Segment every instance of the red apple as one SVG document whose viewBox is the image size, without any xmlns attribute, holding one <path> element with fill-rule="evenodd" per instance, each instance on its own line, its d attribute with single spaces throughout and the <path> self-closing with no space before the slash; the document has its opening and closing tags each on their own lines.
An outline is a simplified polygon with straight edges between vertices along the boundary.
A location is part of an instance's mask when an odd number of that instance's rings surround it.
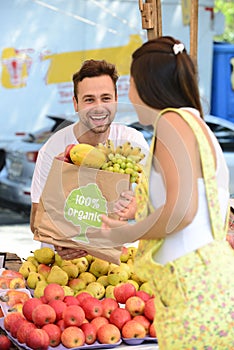
<svg viewBox="0 0 234 350">
<path fill-rule="evenodd" d="M 22 308 L 22 312 L 25 317 L 28 321 L 32 321 L 32 313 L 35 307 L 42 304 L 42 301 L 40 299 L 36 298 L 29 298 L 29 299 L 25 301 Z"/>
<path fill-rule="evenodd" d="M 63 318 L 65 325 L 65 327 L 71 326 L 75 326 L 79 327 L 83 322 L 85 319 L 85 313 L 81 306 L 75 305 L 69 305 L 71 306 L 67 306 L 63 313 Z"/>
<path fill-rule="evenodd" d="M 84 292 L 80 292 L 80 293 L 76 295 L 76 297 L 78 300 L 80 304 L 80 306 L 85 298 L 86 300 L 86 298 L 91 296 L 91 294 L 87 292 L 83 291 Z"/>
<path fill-rule="evenodd" d="M 47 302 L 48 302 L 53 299 L 56 299 L 63 300 L 65 296 L 65 292 L 61 285 L 60 285 L 56 283 L 51 283 L 47 285 L 44 290 L 44 294 L 43 294 Z"/>
<path fill-rule="evenodd" d="M 153 321 L 154 320 L 155 312 L 156 312 L 155 305 L 155 298 L 152 298 L 147 301 L 146 301 L 145 305 L 144 314 L 150 321 Z"/>
<path fill-rule="evenodd" d="M 156 327 L 155 329 L 154 323 L 151 323 L 151 324 L 149 328 L 149 335 L 152 337 L 156 338 L 157 336 L 156 331 Z"/>
<path fill-rule="evenodd" d="M 144 291 L 140 290 L 139 290 L 137 291 L 136 292 L 136 296 L 140 297 L 142 300 L 146 302 L 147 300 L 151 298 L 151 295 Z"/>
<path fill-rule="evenodd" d="M 17 333 L 18 329 L 22 324 L 26 322 L 26 323 L 29 322 L 25 319 L 19 319 L 21 318 L 17 319 L 13 322 L 12 323 L 10 327 L 10 334 L 15 338 L 17 337 Z"/>
<path fill-rule="evenodd" d="M 72 295 L 68 295 L 66 296 L 65 296 L 63 301 L 65 302 L 67 306 L 72 305 L 80 305 L 80 304 L 79 300 L 74 296 Z"/>
<path fill-rule="evenodd" d="M 66 146 L 64 154 L 64 161 L 71 163 L 72 163 L 70 156 L 70 150 L 76 145 L 74 144 L 68 144 L 70 145 Z"/>
<path fill-rule="evenodd" d="M 47 304 L 49 305 L 55 310 L 56 316 L 56 321 L 58 321 L 63 318 L 63 313 L 67 306 L 65 302 L 61 300 L 58 299 L 54 299 L 52 300 Z"/>
<path fill-rule="evenodd" d="M 128 298 L 125 304 L 125 309 L 127 309 L 133 317 L 137 315 L 140 315 L 144 313 L 145 303 L 141 298 L 136 296 L 131 296 L 133 297 Z"/>
<path fill-rule="evenodd" d="M 144 326 L 138 322 L 133 319 L 127 322 L 126 322 L 122 329 L 122 337 L 125 338 L 143 338 L 146 336 L 146 332 Z"/>
<path fill-rule="evenodd" d="M 51 347 L 55 347 L 59 345 L 60 344 L 61 336 L 61 330 L 59 326 L 55 324 L 47 324 L 43 326 L 42 329 L 46 331 L 49 337 L 49 344 Z"/>
<path fill-rule="evenodd" d="M 11 326 L 15 321 L 16 320 L 20 318 L 22 319 L 26 319 L 25 318 L 21 312 L 13 312 L 11 313 L 7 313 L 5 317 L 4 318 L 4 322 L 3 320 L 5 330 L 10 331 L 10 328 Z"/>
<path fill-rule="evenodd" d="M 81 307 L 82 307 L 85 313 L 85 318 L 89 319 L 87 320 L 92 320 L 94 317 L 101 316 L 103 311 L 102 304 L 102 302 L 98 299 L 95 298 L 91 296 L 90 296 L 86 298 L 81 302 Z"/>
<path fill-rule="evenodd" d="M 6 335 L 0 334 L 0 349 L 3 350 L 9 350 L 12 344 L 10 340 Z"/>
<path fill-rule="evenodd" d="M 86 322 L 87 323 L 83 323 L 80 327 L 84 333 L 85 337 L 85 342 L 88 346 L 89 345 L 93 344 L 96 340 L 96 336 L 97 332 L 96 327 L 94 324 Z"/>
<path fill-rule="evenodd" d="M 114 310 L 113 310 L 110 316 L 109 321 L 110 323 L 115 325 L 117 326 L 119 330 L 121 330 L 124 324 L 132 318 L 128 310 L 122 308 L 118 308 Z"/>
<path fill-rule="evenodd" d="M 101 300 L 102 304 L 103 311 L 102 316 L 106 317 L 108 320 L 110 317 L 110 315 L 113 310 L 119 307 L 119 305 L 117 301 L 115 299 L 111 298 L 105 298 Z"/>
<path fill-rule="evenodd" d="M 113 324 L 107 323 L 109 324 L 105 324 L 100 327 L 97 332 L 97 337 L 98 341 L 102 344 L 114 344 L 119 342 L 121 337 L 121 334 L 119 329 L 118 328 L 118 327 Z"/>
<path fill-rule="evenodd" d="M 146 334 L 150 333 L 149 332 L 149 328 L 151 323 L 150 322 L 144 315 L 138 315 L 134 317 L 133 316 L 133 320 L 134 320 L 142 324 L 144 327 L 146 331 Z"/>
<path fill-rule="evenodd" d="M 61 331 L 62 331 L 66 328 L 65 323 L 63 319 L 61 319 L 55 323 L 57 324 L 55 325 L 58 325 Z"/>
<path fill-rule="evenodd" d="M 94 318 L 93 318 L 90 323 L 94 325 L 96 328 L 97 331 L 103 324 L 105 324 L 109 323 L 108 319 L 106 317 L 102 316 L 98 316 Z"/>
<path fill-rule="evenodd" d="M 132 296 L 135 296 L 136 292 L 136 288 L 135 287 L 132 283 L 128 282 L 124 283 L 121 283 L 115 286 L 114 291 L 113 289 L 114 296 L 117 302 L 120 303 L 125 304 L 127 299 Z"/>
<path fill-rule="evenodd" d="M 38 327 L 41 327 L 46 324 L 50 323 L 54 323 L 56 319 L 56 313 L 55 311 L 50 305 L 46 304 L 42 304 L 37 306 L 36 307 L 32 313 L 32 320 L 34 324 Z"/>
<path fill-rule="evenodd" d="M 37 328 L 33 329 L 32 329 L 30 333 L 30 336 L 27 337 L 26 344 L 28 347 L 34 350 L 40 349 L 41 350 L 47 350 L 47 349 L 49 346 L 49 337 L 45 330 Z"/>
<path fill-rule="evenodd" d="M 19 343 L 26 343 L 26 340 L 31 331 L 31 330 L 36 328 L 36 325 L 33 323 L 29 321 L 25 321 L 27 322 L 23 322 L 19 327 L 17 331 L 17 333 L 16 337 Z"/>
<path fill-rule="evenodd" d="M 65 329 L 61 335 L 61 341 L 64 346 L 68 348 L 74 348 L 79 347 L 84 345 L 85 341 L 85 337 L 84 332 L 78 327 L 74 326 L 70 326 L 66 328 Z"/>
</svg>

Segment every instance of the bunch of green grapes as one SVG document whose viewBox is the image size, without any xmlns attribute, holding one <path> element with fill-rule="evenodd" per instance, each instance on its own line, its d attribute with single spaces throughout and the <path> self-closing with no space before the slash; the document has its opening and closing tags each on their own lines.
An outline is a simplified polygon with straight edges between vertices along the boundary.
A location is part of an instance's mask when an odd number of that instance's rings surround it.
<svg viewBox="0 0 234 350">
<path fill-rule="evenodd" d="M 106 144 L 99 143 L 96 147 L 106 155 L 106 162 L 102 165 L 101 169 L 103 170 L 125 174 L 130 174 L 130 183 L 138 183 L 140 174 L 142 171 L 142 167 L 139 163 L 145 156 L 141 151 L 141 147 L 132 147 L 130 142 L 127 142 L 115 148 L 111 140 L 107 140 Z"/>
</svg>

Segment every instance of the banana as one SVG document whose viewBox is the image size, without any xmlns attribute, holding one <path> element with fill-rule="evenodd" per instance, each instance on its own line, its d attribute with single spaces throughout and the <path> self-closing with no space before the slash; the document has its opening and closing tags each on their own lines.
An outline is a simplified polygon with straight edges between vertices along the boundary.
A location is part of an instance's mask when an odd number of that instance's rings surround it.
<svg viewBox="0 0 234 350">
<path fill-rule="evenodd" d="M 106 143 L 107 144 L 107 148 L 110 148 L 112 153 L 115 153 L 115 149 L 114 144 L 112 140 L 108 139 Z"/>
<path fill-rule="evenodd" d="M 141 152 L 141 148 L 139 147 L 133 147 L 133 148 L 129 154 L 130 155 L 131 155 L 135 156 L 136 154 L 136 156 L 140 154 Z"/>
<path fill-rule="evenodd" d="M 103 153 L 106 157 L 108 155 L 107 151 L 107 147 L 102 143 L 98 143 L 95 147 L 100 151 L 103 152 Z"/>
</svg>

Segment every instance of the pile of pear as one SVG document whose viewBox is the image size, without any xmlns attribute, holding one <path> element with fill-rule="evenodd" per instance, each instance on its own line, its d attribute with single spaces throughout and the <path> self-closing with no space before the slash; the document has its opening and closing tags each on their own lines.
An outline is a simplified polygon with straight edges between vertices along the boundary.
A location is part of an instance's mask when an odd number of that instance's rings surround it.
<svg viewBox="0 0 234 350">
<path fill-rule="evenodd" d="M 121 283 L 129 282 L 133 284 L 137 290 L 142 290 L 152 295 L 154 295 L 149 285 L 148 281 L 140 279 L 134 271 L 134 259 L 137 249 L 136 247 L 132 246 L 123 248 L 120 258 L 120 265 L 113 264 L 99 258 L 89 255 L 71 260 L 63 260 L 58 253 L 48 247 L 39 248 L 35 251 L 23 261 L 19 271 L 24 277 L 26 281 L 27 287 L 31 289 L 34 297 L 39 298 L 43 296 L 45 287 L 51 283 L 57 283 L 63 287 L 66 295 L 76 295 L 82 292 L 87 292 L 98 299 L 107 298 L 111 298 L 115 299 L 113 292 L 115 286 Z"/>
</svg>

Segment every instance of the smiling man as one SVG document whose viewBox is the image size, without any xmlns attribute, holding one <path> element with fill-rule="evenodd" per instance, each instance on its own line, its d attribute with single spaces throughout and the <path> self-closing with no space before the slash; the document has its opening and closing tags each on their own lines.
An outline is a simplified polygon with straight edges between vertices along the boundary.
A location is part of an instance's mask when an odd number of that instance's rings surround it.
<svg viewBox="0 0 234 350">
<path fill-rule="evenodd" d="M 120 145 L 127 141 L 131 142 L 132 146 L 140 146 L 144 153 L 147 153 L 148 145 L 141 132 L 127 126 L 116 123 L 112 123 L 115 117 L 117 105 L 117 86 L 118 75 L 114 65 L 103 60 L 88 60 L 83 63 L 80 70 L 73 75 L 74 94 L 73 99 L 74 108 L 78 115 L 78 122 L 68 126 L 58 131 L 50 137 L 40 150 L 38 155 L 31 186 L 31 200 L 32 202 L 30 224 L 32 232 L 34 232 L 34 226 L 35 216 L 40 198 L 54 158 L 59 154 L 65 151 L 65 148 L 70 144 L 85 143 L 95 146 L 99 143 L 105 143 L 108 139 L 112 140 L 115 146 Z M 79 255 L 83 255 L 82 250 Z"/>
</svg>

